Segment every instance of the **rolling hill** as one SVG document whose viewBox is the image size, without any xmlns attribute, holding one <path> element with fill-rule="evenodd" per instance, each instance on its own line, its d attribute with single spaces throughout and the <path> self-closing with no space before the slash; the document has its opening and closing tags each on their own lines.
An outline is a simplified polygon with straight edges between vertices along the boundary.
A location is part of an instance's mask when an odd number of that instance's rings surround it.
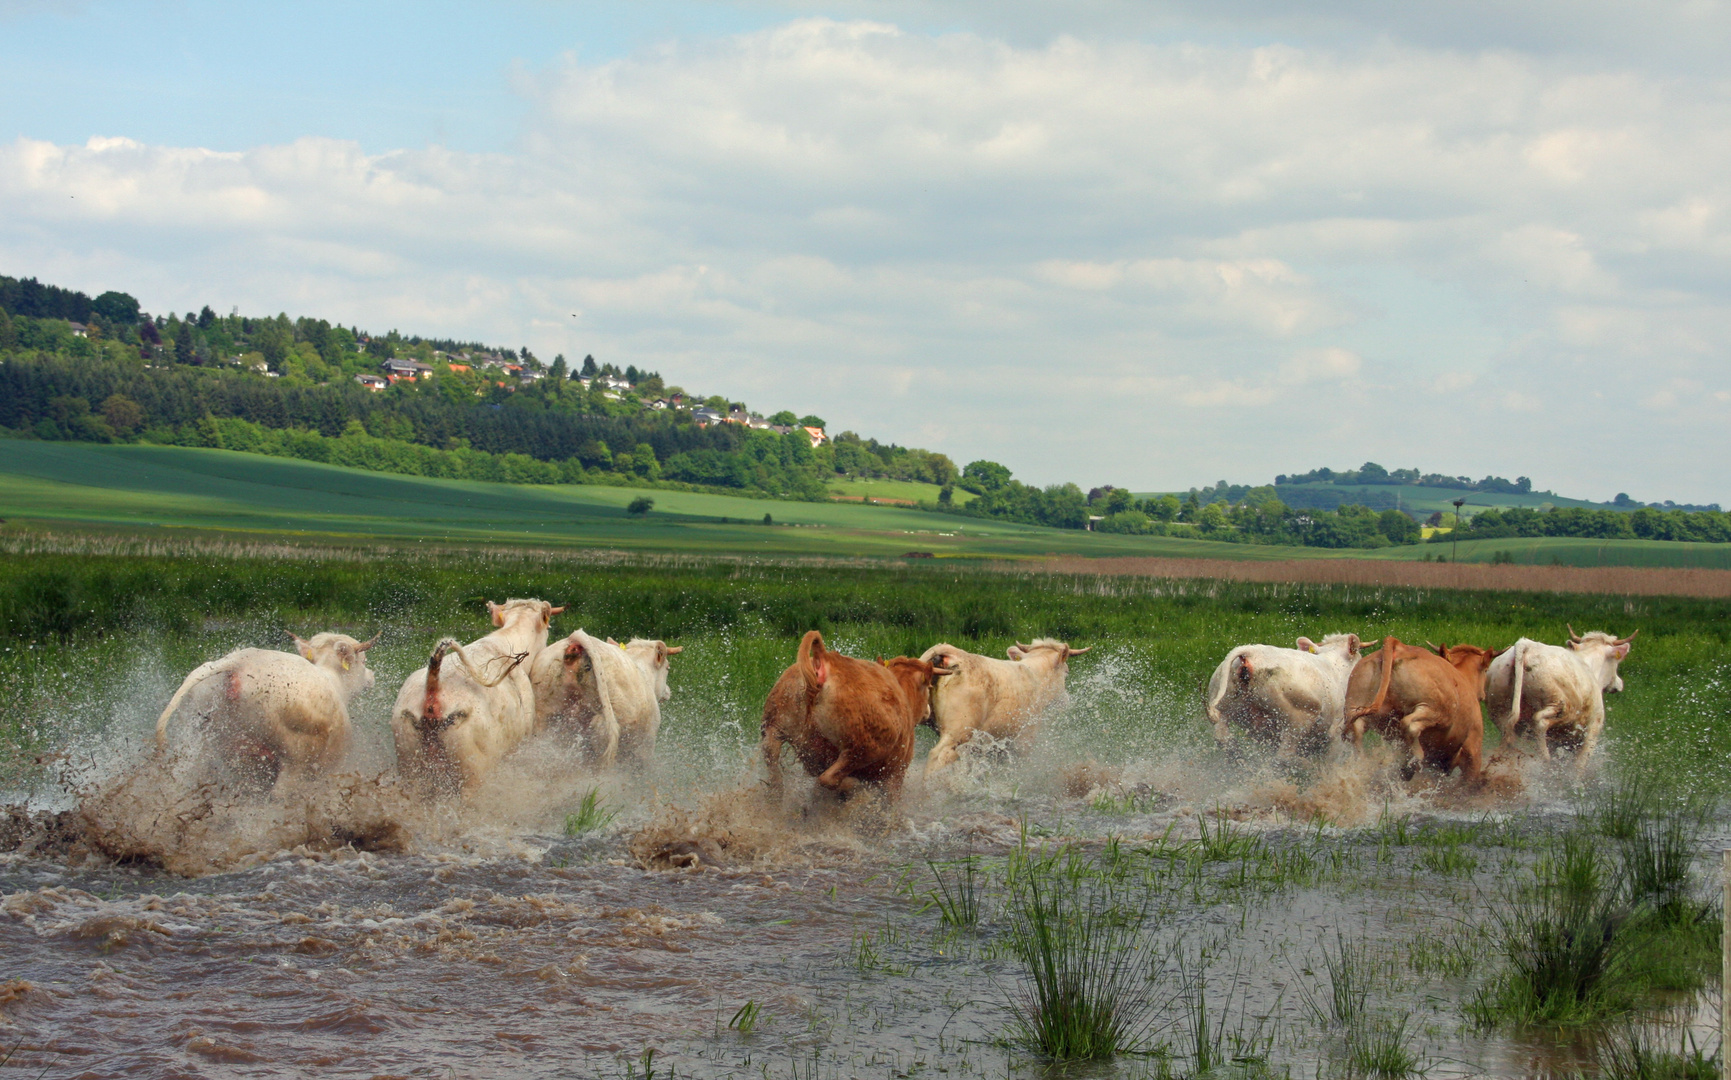
<svg viewBox="0 0 1731 1080">
<path fill-rule="evenodd" d="M 1303 558 L 1418 559 L 1448 554 L 1447 545 L 1414 545 L 1363 551 L 1266 546 L 1147 536 L 1111 535 L 952 516 L 890 506 L 761 500 L 695 493 L 595 486 L 505 484 L 381 474 L 297 460 L 193 448 L 0 440 L 0 514 L 8 531 L 51 529 L 154 531 L 254 538 L 265 536 L 335 543 L 422 543 L 628 549 L 654 552 L 893 557 L 916 551 L 961 558 L 1035 558 L 1047 555 L 1146 556 L 1272 560 Z M 1501 551 L 1522 562 L 1574 565 L 1685 566 L 1731 568 L 1731 545 L 1545 538 L 1472 541 L 1459 544 L 1461 561 L 1488 561 Z M 655 499 L 650 513 L 633 517 L 625 507 L 640 494 Z"/>
</svg>

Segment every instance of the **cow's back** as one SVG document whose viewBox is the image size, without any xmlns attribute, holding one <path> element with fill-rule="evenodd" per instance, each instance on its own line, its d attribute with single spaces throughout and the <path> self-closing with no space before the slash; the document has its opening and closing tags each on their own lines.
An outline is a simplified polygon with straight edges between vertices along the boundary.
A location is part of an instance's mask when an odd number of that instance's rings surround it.
<svg viewBox="0 0 1731 1080">
<path fill-rule="evenodd" d="M 346 701 L 332 677 L 297 654 L 250 648 L 235 651 L 189 676 L 199 682 L 188 689 L 175 711 L 184 723 L 188 717 L 203 717 L 220 753 L 263 752 L 277 759 L 281 765 L 292 770 L 333 766 L 347 751 L 352 737 Z"/>
</svg>

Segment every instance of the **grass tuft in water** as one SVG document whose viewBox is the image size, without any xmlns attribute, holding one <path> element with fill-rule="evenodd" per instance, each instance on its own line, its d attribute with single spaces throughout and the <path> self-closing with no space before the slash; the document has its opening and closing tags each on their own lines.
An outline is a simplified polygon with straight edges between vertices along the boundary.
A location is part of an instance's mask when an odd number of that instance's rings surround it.
<svg viewBox="0 0 1731 1080">
<path fill-rule="evenodd" d="M 599 788 L 591 788 L 582 798 L 577 811 L 566 816 L 564 824 L 564 834 L 569 837 L 578 835 L 599 829 L 611 823 L 618 816 L 619 810 L 609 807 L 601 800 Z"/>
<path fill-rule="evenodd" d="M 973 929 L 978 926 L 980 917 L 980 900 L 982 889 L 981 874 L 974 858 L 970 857 L 948 864 L 927 860 L 937 887 L 928 893 L 930 901 L 938 909 L 940 921 L 945 926 L 960 929 Z"/>
<path fill-rule="evenodd" d="M 1546 1024 L 1573 1026 L 1599 1020 L 1627 1006 L 1627 984 L 1616 978 L 1629 955 L 1627 938 L 1619 933 L 1629 916 L 1622 882 L 1613 864 L 1601 854 L 1594 838 L 1583 832 L 1566 833 L 1553 852 L 1540 860 L 1529 888 L 1507 890 L 1492 910 L 1493 929 L 1506 962 L 1505 970 L 1469 1003 L 1469 1012 L 1482 1026 Z"/>
<path fill-rule="evenodd" d="M 1719 1051 L 1708 1055 L 1698 1046 L 1692 1032 L 1682 1032 L 1676 1050 L 1660 1045 L 1646 1029 L 1633 1026 L 1610 1032 L 1598 1045 L 1596 1057 L 1601 1080 L 1720 1080 L 1722 1064 Z"/>
<path fill-rule="evenodd" d="M 1380 1080 L 1399 1080 L 1423 1073 L 1420 1057 L 1410 1044 L 1407 1016 L 1362 1016 L 1348 1029 L 1345 1042 L 1345 1070 L 1350 1076 L 1376 1078 Z"/>
<path fill-rule="evenodd" d="M 749 1000 L 733 1015 L 728 1024 L 729 1028 L 737 1031 L 744 1036 L 751 1035 L 757 1025 L 765 1016 L 760 1005 L 754 1000 Z"/>
<path fill-rule="evenodd" d="M 1147 918 L 1148 892 L 1136 899 L 1102 875 L 1089 874 L 1084 858 L 1074 851 L 1032 854 L 1024 847 L 1011 856 L 1007 946 L 1025 970 L 1010 1006 L 1013 1019 L 1012 1041 L 1025 1049 L 1057 1061 L 1100 1059 L 1145 1048 L 1156 1011 L 1149 990 L 1153 959 L 1140 929 Z"/>
</svg>

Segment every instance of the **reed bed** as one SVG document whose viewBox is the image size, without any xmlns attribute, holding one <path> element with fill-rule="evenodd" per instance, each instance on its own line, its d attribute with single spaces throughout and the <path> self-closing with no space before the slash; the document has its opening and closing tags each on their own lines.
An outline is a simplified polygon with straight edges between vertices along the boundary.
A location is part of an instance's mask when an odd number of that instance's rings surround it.
<svg viewBox="0 0 1731 1080">
<path fill-rule="evenodd" d="M 1058 556 L 1032 564 L 1010 564 L 993 567 L 1014 573 L 1042 572 L 1054 575 L 1126 576 L 1171 579 L 1202 578 L 1236 582 L 1297 583 L 1321 585 L 1384 586 L 1435 589 L 1563 593 L 1588 595 L 1675 596 L 1721 599 L 1731 597 L 1731 570 L 1693 568 L 1540 566 L 1505 564 L 1420 562 L 1347 558 L 1262 561 L 1144 557 L 1094 558 Z"/>
</svg>

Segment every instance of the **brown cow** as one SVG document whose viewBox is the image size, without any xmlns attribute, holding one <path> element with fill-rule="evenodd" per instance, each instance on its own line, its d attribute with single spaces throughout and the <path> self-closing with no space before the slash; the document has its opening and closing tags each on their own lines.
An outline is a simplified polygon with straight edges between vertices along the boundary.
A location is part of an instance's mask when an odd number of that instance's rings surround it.
<svg viewBox="0 0 1731 1080">
<path fill-rule="evenodd" d="M 767 766 L 771 793 L 779 801 L 782 788 L 781 751 L 789 743 L 805 769 L 820 785 L 845 797 L 862 782 L 879 786 L 892 797 L 898 795 L 914 751 L 915 727 L 931 714 L 930 694 L 937 677 L 950 670 L 920 659 L 900 657 L 874 663 L 827 651 L 819 631 L 809 631 L 800 643 L 796 662 L 779 677 L 764 706 L 761 748 Z"/>
<path fill-rule="evenodd" d="M 1479 704 L 1484 696 L 1487 668 L 1498 653 L 1471 645 L 1443 646 L 1434 653 L 1388 637 L 1383 648 L 1356 661 L 1347 686 L 1344 735 L 1359 747 L 1367 724 L 1389 741 L 1404 744 L 1409 756 L 1402 769 L 1402 777 L 1409 780 L 1423 764 L 1447 773 L 1459 766 L 1465 781 L 1476 783 L 1482 778 L 1484 724 Z"/>
</svg>

